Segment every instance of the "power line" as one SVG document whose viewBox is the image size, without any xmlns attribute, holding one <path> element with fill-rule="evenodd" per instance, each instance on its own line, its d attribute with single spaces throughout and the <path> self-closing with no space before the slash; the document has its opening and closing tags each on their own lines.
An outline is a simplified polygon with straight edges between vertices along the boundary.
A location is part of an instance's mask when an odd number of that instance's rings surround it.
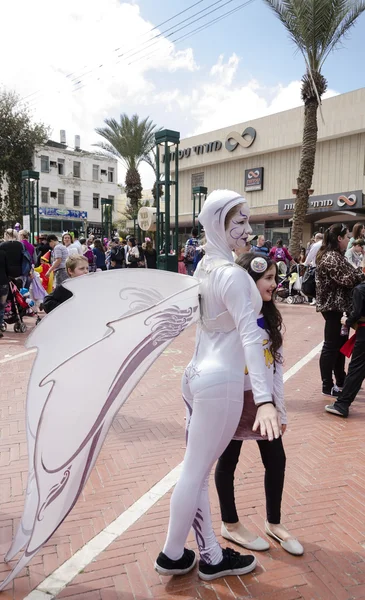
<svg viewBox="0 0 365 600">
<path fill-rule="evenodd" d="M 247 0 L 237 7 L 219 16 L 205 24 L 200 26 L 184 35 L 171 41 L 173 43 L 179 43 L 208 28 L 218 22 L 240 10 L 250 4 L 256 0 Z M 127 64 L 130 65 L 144 58 L 149 58 L 155 54 L 156 54 L 157 50 L 152 53 L 145 55 Z"/>
<path fill-rule="evenodd" d="M 186 19 L 176 24 L 172 27 L 157 35 L 152 38 L 152 40 L 148 40 L 140 45 L 141 46 L 146 46 L 136 51 L 132 54 L 130 54 L 134 49 L 133 48 L 121 55 L 119 55 L 125 59 L 129 53 L 131 57 L 146 50 L 150 47 L 157 44 L 159 42 L 157 40 L 151 44 L 147 46 L 144 45 L 149 42 L 156 38 L 160 38 L 164 34 L 172 29 L 175 29 L 165 37 L 170 37 L 175 34 L 189 26 L 193 24 L 192 21 L 186 25 L 178 27 L 183 23 L 192 19 L 204 12 L 206 13 L 197 19 L 195 19 L 194 24 L 198 21 L 206 17 L 234 1 L 235 0 L 228 0 L 223 4 L 220 3 L 224 0 L 218 0 L 204 9 L 195 13 Z M 80 90 L 88 84 L 84 82 L 85 78 L 93 72 L 100 68 L 101 68 L 105 65 L 99 65 L 98 69 L 93 69 L 74 79 L 78 79 L 74 85 L 73 92 Z M 213 24 L 228 15 L 236 11 L 230 11 L 211 21 L 204 25 L 208 26 L 209 23 Z M 190 33 L 198 32 L 196 28 L 192 32 L 188 32 L 187 35 L 176 39 L 182 41 L 190 36 Z M 212 9 L 212 7 L 218 4 L 222 4 L 219 7 Z M 140 59 L 138 59 L 127 64 L 131 64 Z M 190 8 L 194 7 L 197 3 L 194 3 Z M 198 30 L 202 30 L 206 27 L 204 26 Z M 35 101 L 32 106 L 36 105 L 37 101 Z M 185 9 L 184 13 L 185 11 L 190 9 Z M 159 26 L 157 26 L 153 29 L 155 29 Z M 176 40 L 170 40 L 173 42 Z"/>
<path fill-rule="evenodd" d="M 168 19 L 160 23 L 152 28 L 141 37 L 144 37 L 157 29 L 167 23 L 170 22 L 179 16 L 187 12 L 196 6 L 207 0 L 198 0 L 182 11 L 174 15 Z M 40 89 L 25 96 L 20 100 L 23 101 L 44 90 Z M 66 75 L 65 74 L 65 78 L 69 78 L 77 73 L 77 70 Z M 120 51 L 120 46 L 113 51 L 115 52 Z M 99 68 L 103 65 L 99 65 L 98 69 Z M 79 75 L 83 77 L 83 74 Z M 85 66 L 84 69 L 88 67 Z"/>
</svg>

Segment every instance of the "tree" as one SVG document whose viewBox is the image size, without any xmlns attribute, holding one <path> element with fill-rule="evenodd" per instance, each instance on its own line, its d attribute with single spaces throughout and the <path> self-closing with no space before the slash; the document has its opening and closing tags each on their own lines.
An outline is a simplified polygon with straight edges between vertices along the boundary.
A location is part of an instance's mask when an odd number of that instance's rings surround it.
<svg viewBox="0 0 365 600">
<path fill-rule="evenodd" d="M 140 121 L 139 116 L 135 114 L 130 119 L 126 114 L 122 114 L 120 118 L 119 124 L 116 119 L 105 119 L 105 127 L 94 130 L 107 141 L 94 144 L 105 152 L 114 156 L 120 159 L 127 169 L 126 180 L 126 193 L 135 212 L 138 212 L 137 208 L 138 202 L 142 196 L 142 187 L 138 167 L 143 160 L 150 164 L 150 154 L 155 144 L 155 138 L 156 126 L 148 117 Z"/>
<path fill-rule="evenodd" d="M 299 256 L 303 229 L 314 171 L 318 131 L 317 120 L 317 112 L 320 105 L 321 99 L 327 88 L 327 81 L 321 72 L 324 63 L 328 56 L 341 42 L 359 17 L 365 10 L 365 0 L 264 0 L 273 10 L 288 32 L 293 42 L 304 58 L 306 65 L 306 72 L 302 79 L 301 95 L 304 103 L 304 118 L 303 137 L 298 178 L 297 179 L 296 200 L 293 221 L 292 234 L 290 242 L 290 251 L 292 255 Z"/>
<path fill-rule="evenodd" d="M 48 138 L 49 132 L 48 128 L 42 123 L 33 123 L 27 107 L 21 105 L 19 96 L 13 92 L 7 91 L 0 91 L 0 230 L 4 227 L 5 222 L 21 221 L 22 216 L 21 195 L 21 171 L 32 168 L 33 155 L 36 145 L 45 143 Z"/>
</svg>

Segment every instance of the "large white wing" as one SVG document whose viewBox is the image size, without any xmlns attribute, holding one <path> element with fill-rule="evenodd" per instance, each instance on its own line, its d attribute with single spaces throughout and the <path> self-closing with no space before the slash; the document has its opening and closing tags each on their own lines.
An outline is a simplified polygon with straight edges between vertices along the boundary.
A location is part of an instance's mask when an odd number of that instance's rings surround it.
<svg viewBox="0 0 365 600">
<path fill-rule="evenodd" d="M 200 282 L 193 278 L 163 271 L 125 269 L 88 275 L 64 283 L 72 291 L 73 297 L 49 314 L 30 336 L 28 346 L 38 348 L 28 387 L 26 415 L 29 462 L 28 484 L 23 517 L 11 548 L 6 557 L 7 561 L 25 546 L 24 553 L 12 572 L 0 586 L 0 591 L 13 579 L 56 530 L 75 504 L 94 465 L 114 416 L 128 397 L 142 376 L 171 341 L 199 317 L 198 288 Z M 98 379 L 92 376 L 97 366 Z"/>
</svg>

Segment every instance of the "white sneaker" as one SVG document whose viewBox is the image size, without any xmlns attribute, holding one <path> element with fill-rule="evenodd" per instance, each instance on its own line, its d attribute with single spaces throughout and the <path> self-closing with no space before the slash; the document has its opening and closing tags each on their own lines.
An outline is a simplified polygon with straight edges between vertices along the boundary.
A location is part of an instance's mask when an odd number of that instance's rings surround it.
<svg viewBox="0 0 365 600">
<path fill-rule="evenodd" d="M 316 299 L 312 299 L 312 300 L 309 305 L 312 306 L 316 306 Z"/>
</svg>

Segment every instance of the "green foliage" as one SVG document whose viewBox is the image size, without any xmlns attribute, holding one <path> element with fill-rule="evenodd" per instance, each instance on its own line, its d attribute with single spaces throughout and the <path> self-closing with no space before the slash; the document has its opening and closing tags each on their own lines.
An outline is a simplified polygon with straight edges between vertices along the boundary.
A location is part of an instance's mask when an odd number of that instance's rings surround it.
<svg viewBox="0 0 365 600">
<path fill-rule="evenodd" d="M 130 201 L 131 209 L 137 213 L 138 213 L 138 204 L 142 197 L 142 189 L 141 179 L 138 170 L 135 168 L 129 168 L 126 175 L 125 186 L 125 190 L 126 194 Z"/>
<path fill-rule="evenodd" d="M 21 171 L 31 169 L 35 146 L 46 142 L 50 133 L 48 129 L 43 123 L 32 123 L 28 108 L 20 103 L 19 96 L 13 92 L 5 91 L 0 91 L 0 230 L 6 222 L 21 221 L 22 214 L 21 199 Z"/>
<path fill-rule="evenodd" d="M 323 65 L 330 52 L 336 48 L 347 34 L 358 18 L 365 10 L 365 0 L 264 0 L 273 10 L 287 30 L 296 47 L 305 58 L 308 67 L 313 71 L 320 72 Z"/>
<path fill-rule="evenodd" d="M 149 155 L 155 144 L 155 136 L 156 126 L 148 117 L 140 121 L 137 113 L 130 118 L 126 114 L 122 114 L 120 118 L 120 124 L 115 118 L 105 119 L 106 127 L 98 128 L 94 131 L 106 140 L 106 142 L 99 142 L 94 145 L 102 149 L 104 153 L 110 154 L 118 158 L 123 162 L 127 169 L 136 169 L 144 158 Z"/>
</svg>

